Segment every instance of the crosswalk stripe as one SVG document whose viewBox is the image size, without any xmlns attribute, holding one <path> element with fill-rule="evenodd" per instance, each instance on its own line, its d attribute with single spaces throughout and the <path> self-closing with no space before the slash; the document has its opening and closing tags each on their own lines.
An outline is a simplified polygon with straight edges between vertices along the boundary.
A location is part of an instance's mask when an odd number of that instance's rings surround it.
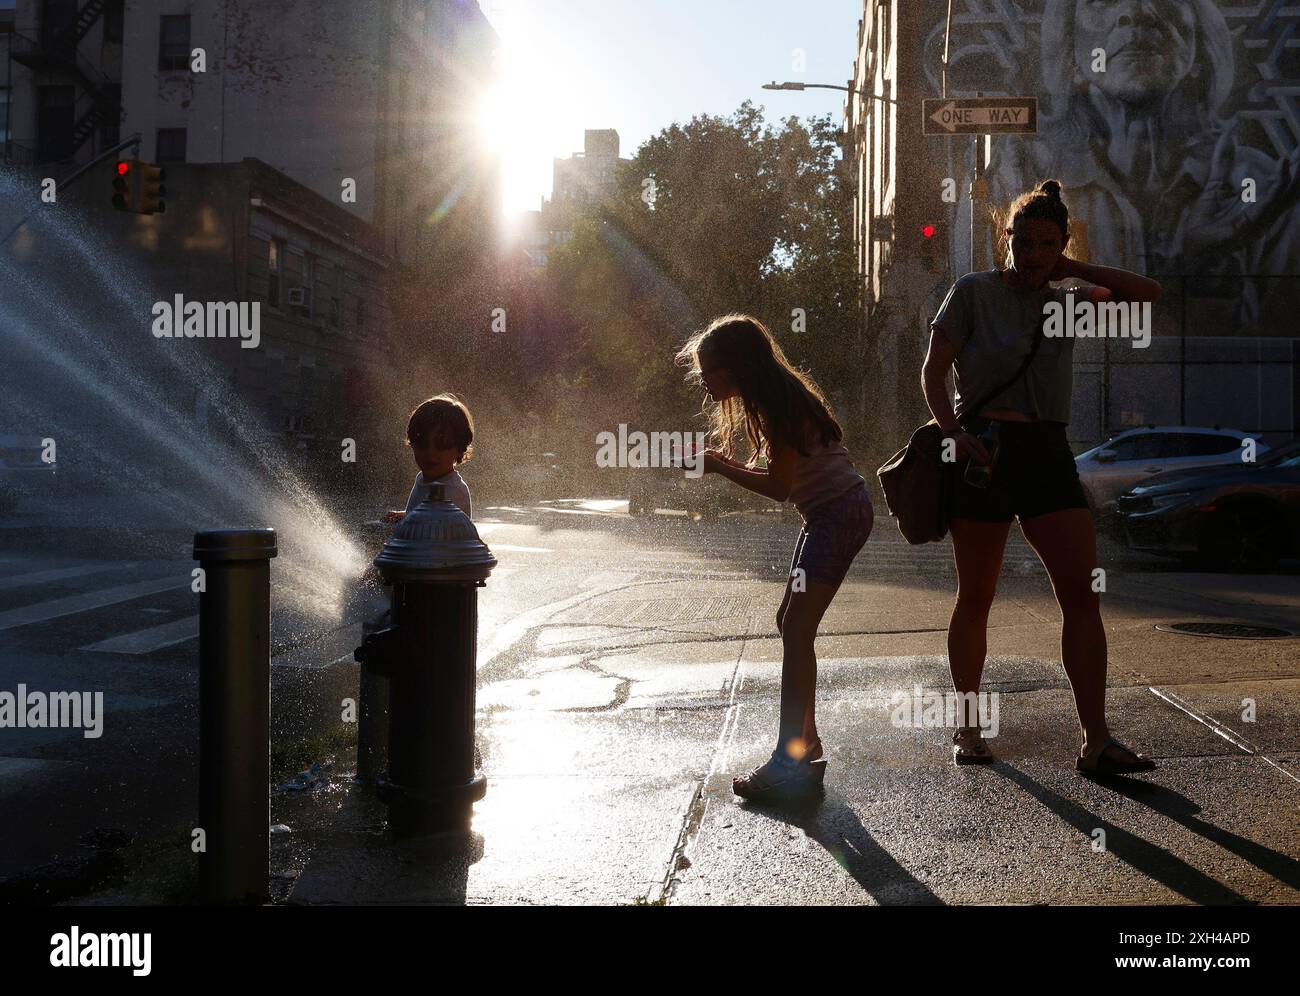
<svg viewBox="0 0 1300 996">
<path fill-rule="evenodd" d="M 81 595 L 69 596 L 6 611 L 0 613 L 0 631 L 6 630 L 124 602 L 148 595 L 189 586 L 190 578 L 180 579 L 173 576 L 107 588 Z"/>
<path fill-rule="evenodd" d="M 197 637 L 199 633 L 199 618 L 198 614 L 156 626 L 120 635 L 78 648 L 83 651 L 134 655 L 145 654 Z"/>
<path fill-rule="evenodd" d="M 104 572 L 125 570 L 140 566 L 137 562 L 127 563 L 100 563 L 40 571 L 0 578 L 0 591 L 35 584 L 86 576 Z"/>
</svg>

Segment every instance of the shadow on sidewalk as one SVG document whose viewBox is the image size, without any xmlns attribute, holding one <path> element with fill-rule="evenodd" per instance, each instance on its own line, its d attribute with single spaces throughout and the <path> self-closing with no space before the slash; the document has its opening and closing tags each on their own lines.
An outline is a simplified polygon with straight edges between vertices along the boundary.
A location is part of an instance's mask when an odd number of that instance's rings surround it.
<svg viewBox="0 0 1300 996">
<path fill-rule="evenodd" d="M 1117 779 L 1115 784 L 1107 786 L 1129 799 L 1165 816 L 1209 841 L 1238 856 L 1293 889 L 1300 890 L 1300 862 L 1260 844 L 1198 818 L 1201 807 L 1186 797 L 1169 789 L 1130 779 Z"/>
<path fill-rule="evenodd" d="M 1100 818 L 1083 807 L 1057 794 L 1018 769 L 1002 761 L 996 761 L 990 769 L 1017 785 L 1091 841 L 1094 830 L 1103 829 L 1106 834 L 1106 849 L 1127 864 L 1192 902 L 1204 905 L 1237 905 L 1254 903 L 1230 887 L 1210 877 L 1163 848 Z M 1096 782 L 1163 815 L 1244 858 L 1270 874 L 1294 883 L 1296 862 L 1267 848 L 1192 817 L 1200 808 L 1183 796 L 1158 785 L 1132 778 L 1117 776 Z"/>
<path fill-rule="evenodd" d="M 813 797 L 768 803 L 744 802 L 743 807 L 803 831 L 806 836 L 818 844 L 856 881 L 863 891 L 881 905 L 944 905 L 943 901 L 877 843 L 863 825 L 855 810 L 830 791 L 822 798 Z"/>
</svg>

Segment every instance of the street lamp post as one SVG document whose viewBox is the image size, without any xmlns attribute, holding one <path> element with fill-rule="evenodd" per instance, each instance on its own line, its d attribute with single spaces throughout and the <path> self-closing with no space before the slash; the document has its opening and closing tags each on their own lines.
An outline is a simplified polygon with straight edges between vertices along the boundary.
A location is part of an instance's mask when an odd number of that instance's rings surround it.
<svg viewBox="0 0 1300 996">
<path fill-rule="evenodd" d="M 846 86 L 826 84 L 808 84 L 790 81 L 779 83 L 773 81 L 762 85 L 763 90 L 772 90 L 801 91 L 808 89 L 826 89 L 837 90 L 849 93 L 853 93 L 864 98 L 870 98 L 897 105 L 897 100 L 885 96 L 851 88 Z"/>
</svg>

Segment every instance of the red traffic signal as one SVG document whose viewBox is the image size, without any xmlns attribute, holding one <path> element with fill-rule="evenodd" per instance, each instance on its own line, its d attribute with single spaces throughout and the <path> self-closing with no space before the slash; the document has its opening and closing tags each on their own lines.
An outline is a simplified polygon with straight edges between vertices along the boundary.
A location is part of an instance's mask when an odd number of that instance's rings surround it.
<svg viewBox="0 0 1300 996">
<path fill-rule="evenodd" d="M 113 206 L 119 210 L 143 214 L 163 213 L 165 209 L 165 171 L 159 166 L 133 158 L 117 162 L 115 169 L 116 175 L 113 180 Z"/>
<path fill-rule="evenodd" d="M 132 166 L 133 160 L 127 160 L 116 163 L 116 175 L 113 181 L 114 194 L 112 201 L 114 207 L 118 210 L 135 212 L 138 208 L 138 197 L 137 176 L 132 174 Z"/>
<path fill-rule="evenodd" d="M 938 229 L 933 225 L 925 225 L 922 229 L 922 235 L 927 239 L 933 238 L 937 233 Z"/>
</svg>

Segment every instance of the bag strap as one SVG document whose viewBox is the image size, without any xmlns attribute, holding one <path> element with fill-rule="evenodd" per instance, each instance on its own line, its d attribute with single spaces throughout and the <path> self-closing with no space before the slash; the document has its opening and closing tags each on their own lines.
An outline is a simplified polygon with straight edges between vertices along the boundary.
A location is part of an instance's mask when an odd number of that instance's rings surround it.
<svg viewBox="0 0 1300 996">
<path fill-rule="evenodd" d="M 1030 351 L 1015 374 L 1002 384 L 983 395 L 977 404 L 963 405 L 963 412 L 959 415 L 954 411 L 960 425 L 971 414 L 977 414 L 979 410 L 1005 390 L 1015 384 L 1025 375 L 1031 364 L 1044 337 L 1043 333 L 1047 317 L 1045 313 L 1041 318 L 1032 340 Z M 958 351 L 958 356 L 965 347 L 974 333 L 973 328 Z"/>
</svg>

